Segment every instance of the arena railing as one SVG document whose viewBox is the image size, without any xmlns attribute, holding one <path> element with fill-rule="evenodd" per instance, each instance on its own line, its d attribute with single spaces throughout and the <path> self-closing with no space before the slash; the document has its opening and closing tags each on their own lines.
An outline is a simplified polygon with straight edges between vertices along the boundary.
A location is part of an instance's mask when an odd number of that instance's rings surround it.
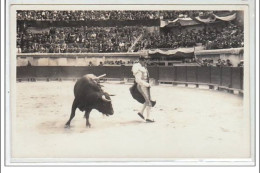
<svg viewBox="0 0 260 173">
<path fill-rule="evenodd" d="M 196 85 L 196 87 L 199 87 L 199 85 L 205 85 L 209 86 L 209 89 L 214 89 L 215 87 L 220 90 L 224 89 L 232 93 L 237 90 L 240 94 L 243 94 L 243 68 L 241 67 L 212 67 L 190 66 L 176 66 L 174 67 L 160 67 L 159 70 L 159 78 L 158 82 L 161 83 L 170 83 L 174 85 L 179 84 L 184 84 L 187 86 L 191 84 L 192 85 Z"/>
<path fill-rule="evenodd" d="M 242 94 L 243 92 L 243 67 L 212 67 L 190 66 L 173 66 L 169 67 L 155 66 L 148 67 L 150 76 L 155 84 L 171 84 L 175 85 L 180 84 L 184 84 L 185 86 L 192 85 L 196 85 L 197 88 L 201 85 L 207 85 L 211 89 L 216 88 L 220 90 L 226 90 L 230 92 L 237 91 Z M 41 80 L 50 81 L 54 80 L 58 81 L 67 80 L 76 80 L 86 74 L 92 74 L 99 75 L 106 74 L 105 80 L 117 80 L 122 82 L 127 81 L 133 81 L 134 76 L 132 74 L 131 70 L 131 66 L 18 66 L 16 73 L 17 81 L 36 81 Z"/>
</svg>

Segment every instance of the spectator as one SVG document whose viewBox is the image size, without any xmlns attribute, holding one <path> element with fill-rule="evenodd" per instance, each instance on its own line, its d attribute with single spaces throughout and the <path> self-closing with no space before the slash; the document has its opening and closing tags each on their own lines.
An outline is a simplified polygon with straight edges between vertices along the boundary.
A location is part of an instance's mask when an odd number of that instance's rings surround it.
<svg viewBox="0 0 260 173">
<path fill-rule="evenodd" d="M 221 65 L 222 67 L 226 66 L 226 61 L 224 60 L 221 61 Z"/>
<path fill-rule="evenodd" d="M 229 59 L 227 59 L 226 62 L 226 66 L 230 67 L 234 66 L 233 65 Z"/>
<path fill-rule="evenodd" d="M 100 61 L 99 66 L 103 66 L 103 62 L 101 62 Z"/>
<path fill-rule="evenodd" d="M 221 67 L 222 64 L 221 59 L 218 59 L 218 61 L 216 65 L 217 67 Z"/>
<path fill-rule="evenodd" d="M 32 66 L 29 60 L 27 66 Z"/>
<path fill-rule="evenodd" d="M 17 53 L 21 53 L 21 50 L 20 45 L 17 45 Z"/>
<path fill-rule="evenodd" d="M 238 67 L 244 67 L 244 62 L 245 61 L 241 60 L 238 65 Z"/>
<path fill-rule="evenodd" d="M 92 62 L 90 61 L 88 66 L 93 66 Z"/>
</svg>

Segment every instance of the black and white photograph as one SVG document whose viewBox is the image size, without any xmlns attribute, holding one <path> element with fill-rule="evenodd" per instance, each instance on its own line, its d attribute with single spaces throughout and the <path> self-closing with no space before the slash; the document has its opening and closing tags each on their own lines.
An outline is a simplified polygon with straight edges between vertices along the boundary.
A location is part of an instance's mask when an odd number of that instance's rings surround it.
<svg viewBox="0 0 260 173">
<path fill-rule="evenodd" d="M 13 5 L 11 9 L 10 22 L 10 115 L 7 119 L 9 146 L 7 153 L 11 164 L 24 163 L 37 163 L 68 162 L 81 164 L 115 162 L 125 163 L 130 161 L 139 164 L 148 164 L 154 162 L 170 165 L 178 165 L 178 161 L 190 164 L 197 161 L 241 161 L 249 165 L 253 164 L 254 148 L 252 141 L 254 119 L 250 113 L 250 58 L 250 47 L 248 6 L 244 5 L 202 5 L 198 6 L 178 5 L 87 5 Z"/>
</svg>

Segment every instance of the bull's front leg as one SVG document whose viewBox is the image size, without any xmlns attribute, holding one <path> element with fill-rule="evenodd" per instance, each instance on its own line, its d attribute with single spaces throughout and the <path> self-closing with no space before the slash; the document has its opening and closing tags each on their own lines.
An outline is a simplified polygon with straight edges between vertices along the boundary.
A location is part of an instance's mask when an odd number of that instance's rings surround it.
<svg viewBox="0 0 260 173">
<path fill-rule="evenodd" d="M 91 126 L 91 124 L 89 122 L 89 115 L 92 109 L 86 109 L 85 111 L 85 115 L 84 116 L 86 119 L 86 126 L 90 128 Z"/>
</svg>

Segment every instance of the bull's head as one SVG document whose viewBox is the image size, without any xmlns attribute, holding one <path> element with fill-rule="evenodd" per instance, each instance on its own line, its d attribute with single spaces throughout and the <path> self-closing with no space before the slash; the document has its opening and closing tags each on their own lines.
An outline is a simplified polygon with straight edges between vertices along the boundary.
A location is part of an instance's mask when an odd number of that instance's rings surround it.
<svg viewBox="0 0 260 173">
<path fill-rule="evenodd" d="M 113 115 L 114 113 L 114 111 L 112 106 L 112 102 L 110 98 L 109 94 L 105 93 L 102 94 L 104 95 L 101 95 L 99 99 L 98 110 L 104 114 L 109 115 Z"/>
</svg>

